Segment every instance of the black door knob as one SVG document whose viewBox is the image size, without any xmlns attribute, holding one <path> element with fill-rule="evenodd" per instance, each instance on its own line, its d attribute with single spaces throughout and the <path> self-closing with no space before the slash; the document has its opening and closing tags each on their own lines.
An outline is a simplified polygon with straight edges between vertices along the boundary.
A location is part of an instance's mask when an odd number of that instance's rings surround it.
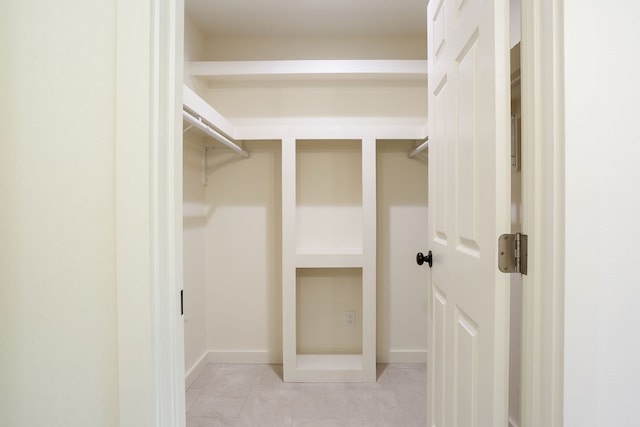
<svg viewBox="0 0 640 427">
<path fill-rule="evenodd" d="M 425 261 L 429 266 L 431 269 L 433 262 L 432 253 L 430 250 L 427 255 L 426 257 L 422 252 L 417 253 L 416 257 L 416 261 L 418 265 L 422 265 Z"/>
</svg>

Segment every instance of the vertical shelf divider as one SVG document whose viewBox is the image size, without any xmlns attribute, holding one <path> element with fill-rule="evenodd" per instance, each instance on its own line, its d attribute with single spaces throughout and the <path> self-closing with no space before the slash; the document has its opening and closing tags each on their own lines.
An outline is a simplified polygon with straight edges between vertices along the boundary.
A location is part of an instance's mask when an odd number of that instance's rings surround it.
<svg viewBox="0 0 640 427">
<path fill-rule="evenodd" d="M 362 292 L 363 300 L 362 308 L 363 346 L 363 380 L 369 382 L 376 382 L 376 271 L 377 255 L 376 242 L 377 222 L 376 215 L 377 209 L 376 194 L 376 168 L 377 164 L 376 157 L 376 139 L 372 137 L 362 139 L 362 178 L 363 228 L 362 232 L 363 240 L 362 244 L 363 250 L 363 288 Z"/>
<path fill-rule="evenodd" d="M 282 251 L 282 277 L 283 343 L 283 378 L 285 382 L 295 381 L 296 368 L 297 364 L 296 333 L 296 266 L 295 261 L 296 245 L 296 141 L 292 136 L 282 140 Z"/>
</svg>

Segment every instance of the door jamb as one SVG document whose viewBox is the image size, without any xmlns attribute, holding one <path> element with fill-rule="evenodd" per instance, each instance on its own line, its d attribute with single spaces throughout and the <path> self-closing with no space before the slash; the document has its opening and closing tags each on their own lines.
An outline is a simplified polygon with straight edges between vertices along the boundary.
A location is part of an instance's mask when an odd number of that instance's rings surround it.
<svg viewBox="0 0 640 427">
<path fill-rule="evenodd" d="M 145 0 L 137 2 L 116 0 L 115 137 L 115 208 L 117 316 L 119 426 L 185 426 L 184 336 L 179 297 L 182 285 L 182 138 L 181 126 L 183 47 L 184 0 Z"/>
<path fill-rule="evenodd" d="M 523 219 L 523 232 L 529 235 L 529 275 L 523 277 L 521 427 L 541 426 L 560 427 L 563 423 L 563 366 L 564 296 L 563 287 L 564 265 L 564 128 L 563 79 L 563 0 L 521 0 L 522 39 L 521 45 L 523 193 L 522 197 Z"/>
</svg>

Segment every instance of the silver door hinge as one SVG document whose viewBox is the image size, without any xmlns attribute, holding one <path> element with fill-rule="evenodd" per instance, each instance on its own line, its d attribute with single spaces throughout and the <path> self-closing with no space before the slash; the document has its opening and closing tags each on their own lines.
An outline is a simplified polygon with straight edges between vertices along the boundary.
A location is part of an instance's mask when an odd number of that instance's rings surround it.
<svg viewBox="0 0 640 427">
<path fill-rule="evenodd" d="M 516 273 L 527 274 L 527 246 L 528 236 L 521 233 L 517 233 L 513 234 L 504 234 L 499 237 L 498 242 L 498 267 L 501 272 L 508 273 Z"/>
</svg>

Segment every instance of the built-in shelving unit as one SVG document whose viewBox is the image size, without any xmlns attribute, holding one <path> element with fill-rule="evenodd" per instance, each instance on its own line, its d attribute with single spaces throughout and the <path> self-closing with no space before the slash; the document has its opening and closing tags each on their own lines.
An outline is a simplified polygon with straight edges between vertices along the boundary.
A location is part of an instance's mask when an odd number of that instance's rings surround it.
<svg viewBox="0 0 640 427">
<path fill-rule="evenodd" d="M 184 108 L 206 121 L 210 127 L 233 141 L 266 140 L 282 140 L 282 275 L 283 367 L 285 382 L 376 382 L 376 141 L 387 139 L 425 140 L 426 122 L 421 116 L 404 116 L 394 111 L 387 115 L 365 109 L 369 114 L 318 115 L 276 114 L 272 117 L 246 117 L 240 114 L 228 119 L 185 85 Z M 187 72 L 210 91 L 227 86 L 235 89 L 275 81 L 267 87 L 286 87 L 289 81 L 294 81 L 293 86 L 328 80 L 327 86 L 350 88 L 349 79 L 381 80 L 391 87 L 421 87 L 426 84 L 427 63 L 420 60 L 306 60 L 302 61 L 251 61 L 189 62 Z M 359 112 L 361 106 L 356 102 L 352 107 Z M 351 311 L 354 319 L 348 321 Z"/>
<path fill-rule="evenodd" d="M 284 380 L 290 382 L 374 382 L 376 378 L 375 360 L 376 300 L 376 190 L 376 142 L 374 138 L 317 140 L 307 140 L 290 137 L 283 140 L 282 155 L 283 278 L 283 348 Z M 351 325 L 345 321 L 347 312 L 353 312 L 355 318 Z"/>
</svg>

